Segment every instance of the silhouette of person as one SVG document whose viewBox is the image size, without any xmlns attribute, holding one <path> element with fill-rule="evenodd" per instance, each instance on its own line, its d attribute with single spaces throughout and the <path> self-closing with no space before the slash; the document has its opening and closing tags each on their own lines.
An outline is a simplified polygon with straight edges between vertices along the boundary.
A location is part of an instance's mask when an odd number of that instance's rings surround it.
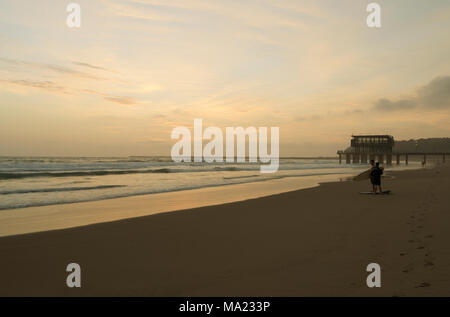
<svg viewBox="0 0 450 317">
<path fill-rule="evenodd" d="M 381 175 L 383 174 L 383 170 L 379 167 L 379 162 L 377 162 L 374 168 L 372 168 L 370 175 L 373 186 L 374 193 L 378 192 L 377 191 L 377 187 L 379 189 L 379 193 L 382 193 L 381 182 Z"/>
<path fill-rule="evenodd" d="M 376 186 L 373 181 L 373 178 L 371 174 L 373 170 L 375 167 L 375 162 L 372 158 L 372 160 L 370 160 L 371 170 L 370 175 L 370 179 L 372 186 L 372 190 L 375 194 L 376 190 Z"/>
</svg>

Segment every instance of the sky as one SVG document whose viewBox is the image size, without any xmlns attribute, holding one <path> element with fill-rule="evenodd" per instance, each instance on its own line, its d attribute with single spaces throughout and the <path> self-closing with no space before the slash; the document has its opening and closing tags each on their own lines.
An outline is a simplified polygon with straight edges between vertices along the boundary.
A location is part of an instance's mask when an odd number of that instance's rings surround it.
<svg viewBox="0 0 450 317">
<path fill-rule="evenodd" d="M 450 2 L 446 0 L 379 0 L 382 28 L 368 28 L 366 7 L 371 1 L 345 0 L 78 0 L 81 10 L 81 28 L 69 28 L 66 24 L 68 0 L 1 0 L 0 5 L 0 155 L 80 156 L 168 155 L 175 141 L 170 138 L 171 131 L 178 126 L 192 127 L 194 119 L 202 118 L 204 127 L 280 127 L 280 156 L 327 156 L 347 147 L 352 134 L 391 134 L 397 140 L 450 136 L 450 39 Z"/>
</svg>

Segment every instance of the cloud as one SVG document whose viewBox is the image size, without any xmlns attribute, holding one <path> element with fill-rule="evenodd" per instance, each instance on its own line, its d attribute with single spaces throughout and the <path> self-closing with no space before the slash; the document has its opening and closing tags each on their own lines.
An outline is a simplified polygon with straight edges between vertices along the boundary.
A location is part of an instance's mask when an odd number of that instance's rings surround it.
<svg viewBox="0 0 450 317">
<path fill-rule="evenodd" d="M 126 96 L 116 96 L 103 93 L 88 89 L 76 90 L 71 90 L 66 87 L 59 85 L 52 81 L 44 81 L 24 79 L 19 79 L 15 80 L 9 79 L 0 79 L 0 83 L 3 83 L 35 88 L 44 90 L 49 92 L 67 94 L 72 94 L 82 92 L 87 93 L 93 95 L 97 95 L 101 96 L 106 100 L 116 103 L 124 105 L 132 105 L 140 103 L 133 98 Z"/>
<path fill-rule="evenodd" d="M 107 69 L 102 67 L 86 63 L 77 61 L 72 61 L 72 63 L 76 65 L 85 67 L 93 69 L 102 70 L 107 71 Z"/>
<path fill-rule="evenodd" d="M 152 117 L 154 119 L 166 119 L 167 117 L 165 115 L 161 114 L 157 114 Z"/>
<path fill-rule="evenodd" d="M 385 98 L 377 100 L 373 105 L 372 109 L 379 111 L 392 111 L 409 110 L 417 108 L 439 109 L 446 108 L 450 108 L 450 76 L 442 76 L 434 79 L 429 83 L 416 91 L 414 96 L 408 99 L 404 99 L 395 101 Z"/>
<path fill-rule="evenodd" d="M 160 22 L 179 23 L 196 25 L 206 23 L 211 24 L 211 18 L 217 19 L 221 18 L 231 20 L 245 27 L 256 28 L 270 28 L 276 26 L 282 26 L 292 28 L 304 27 L 304 23 L 299 19 L 292 16 L 292 12 L 299 13 L 303 16 L 317 15 L 320 11 L 316 6 L 303 4 L 301 6 L 289 4 L 289 1 L 281 3 L 274 1 L 268 2 L 261 6 L 256 6 L 245 1 L 196 0 L 198 1 L 174 0 L 103 0 L 104 6 L 105 4 L 112 14 L 123 17 L 141 20 L 147 20 Z"/>
<path fill-rule="evenodd" d="M 44 90 L 48 92 L 70 94 L 87 93 L 93 95 L 97 95 L 102 96 L 105 100 L 124 105 L 132 105 L 140 103 L 132 97 L 124 96 L 117 96 L 104 93 L 89 89 L 82 89 L 68 88 L 58 84 L 53 81 L 43 80 L 17 79 L 0 79 L 0 82 L 16 85 L 35 88 Z M 0 57 L 0 62 L 7 65 L 12 68 L 13 71 L 21 73 L 30 69 L 48 70 L 65 75 L 84 78 L 97 79 L 101 79 L 98 77 L 88 73 L 78 71 L 71 68 L 54 64 L 49 64 L 17 60 Z M 90 69 L 103 70 L 107 71 L 107 69 L 102 67 L 78 61 L 72 61 L 72 64 L 85 67 Z M 64 78 L 60 78 L 62 81 Z"/>
<path fill-rule="evenodd" d="M 138 104 L 137 103 L 137 101 L 130 97 L 122 96 L 105 96 L 104 99 L 110 101 L 121 104 L 126 105 Z"/>
<path fill-rule="evenodd" d="M 96 91 L 88 89 L 87 89 L 82 90 L 82 91 L 89 94 L 102 96 L 104 99 L 113 102 L 124 105 L 129 105 L 138 104 L 139 102 L 133 98 L 126 96 L 117 96 L 111 95 Z"/>
<path fill-rule="evenodd" d="M 318 115 L 314 115 L 307 117 L 303 116 L 299 116 L 295 117 L 295 121 L 303 122 L 304 121 L 319 120 L 323 119 L 323 117 Z"/>
<path fill-rule="evenodd" d="M 446 108 L 450 107 L 450 76 L 445 76 L 441 77 L 438 77 L 433 80 L 427 85 L 421 88 L 418 93 L 420 102 L 426 107 L 435 108 Z"/>
<path fill-rule="evenodd" d="M 76 77 L 92 79 L 97 79 L 95 80 L 102 79 L 92 74 L 78 71 L 67 67 L 54 64 L 31 62 L 16 60 L 5 58 L 0 57 L 0 61 L 16 69 L 26 69 L 24 70 L 31 69 L 48 70 L 62 74 Z"/>
<path fill-rule="evenodd" d="M 48 91 L 57 92 L 61 93 L 68 94 L 68 93 L 65 87 L 58 85 L 55 83 L 51 81 L 46 81 L 24 80 L 8 80 L 0 79 L 0 83 L 1 82 L 18 85 L 35 88 L 47 90 Z"/>
<path fill-rule="evenodd" d="M 415 108 L 417 106 L 417 102 L 414 100 L 409 100 L 405 99 L 405 100 L 392 101 L 388 99 L 384 98 L 377 101 L 376 101 L 373 108 L 376 110 L 383 111 L 389 111 L 406 110 Z"/>
</svg>

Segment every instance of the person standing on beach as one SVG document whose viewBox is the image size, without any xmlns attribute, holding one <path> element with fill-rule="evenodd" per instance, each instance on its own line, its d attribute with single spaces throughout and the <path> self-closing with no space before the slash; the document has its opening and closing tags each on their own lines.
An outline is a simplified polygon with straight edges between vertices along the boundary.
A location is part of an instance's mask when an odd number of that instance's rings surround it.
<svg viewBox="0 0 450 317">
<path fill-rule="evenodd" d="M 373 193 L 376 193 L 376 185 L 374 183 L 372 175 L 372 172 L 375 168 L 375 162 L 374 160 L 370 160 L 371 170 L 369 176 L 370 174 L 370 180 L 372 185 L 372 189 Z"/>
<path fill-rule="evenodd" d="M 375 194 L 377 191 L 377 186 L 378 188 L 380 193 L 382 193 L 381 182 L 381 175 L 383 174 L 383 170 L 379 167 L 379 162 L 377 162 L 374 168 L 372 168 L 370 175 L 371 181 L 373 185 L 373 190 Z"/>
</svg>

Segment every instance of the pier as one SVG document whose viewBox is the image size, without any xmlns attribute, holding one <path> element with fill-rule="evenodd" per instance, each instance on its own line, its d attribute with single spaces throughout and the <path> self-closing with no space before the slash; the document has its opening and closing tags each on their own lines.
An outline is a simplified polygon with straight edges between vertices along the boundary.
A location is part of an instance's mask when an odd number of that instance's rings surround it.
<svg viewBox="0 0 450 317">
<path fill-rule="evenodd" d="M 447 155 L 450 155 L 448 152 L 431 152 L 427 153 L 419 152 L 393 152 L 394 140 L 393 136 L 387 135 L 352 135 L 350 147 L 345 150 L 336 151 L 339 156 L 339 164 L 342 164 L 343 159 L 345 159 L 346 164 L 366 164 L 371 160 L 377 161 L 383 164 L 391 165 L 394 157 L 397 165 L 399 165 L 402 158 L 404 159 L 406 166 L 411 158 L 418 156 L 422 158 L 422 163 L 426 164 L 428 156 L 442 156 L 442 162 L 445 163 Z"/>
</svg>

